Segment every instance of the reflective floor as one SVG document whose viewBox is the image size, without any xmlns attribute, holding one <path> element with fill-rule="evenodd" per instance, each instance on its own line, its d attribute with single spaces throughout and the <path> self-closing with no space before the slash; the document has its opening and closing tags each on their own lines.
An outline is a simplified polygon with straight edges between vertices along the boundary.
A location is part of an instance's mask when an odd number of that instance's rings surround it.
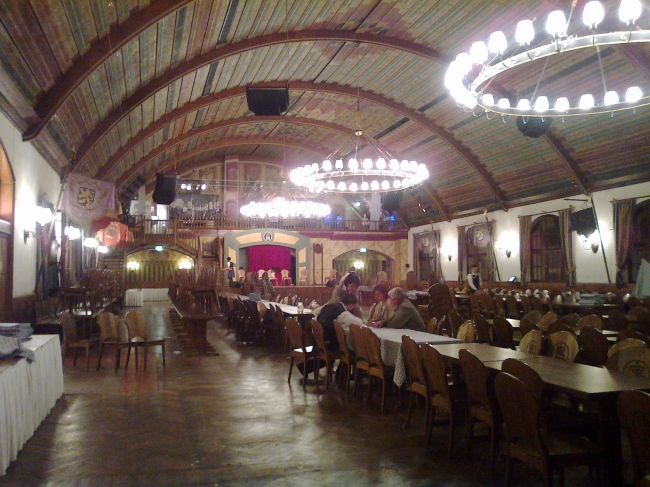
<svg viewBox="0 0 650 487">
<path fill-rule="evenodd" d="M 91 371 L 86 371 L 83 357 L 73 369 L 71 356 L 64 361 L 65 394 L 0 480 L 0 486 L 182 486 L 193 485 L 218 486 L 405 486 L 503 486 L 505 465 L 499 461 L 495 477 L 488 474 L 488 442 L 474 443 L 469 457 L 465 457 L 464 427 L 459 428 L 453 460 L 447 460 L 447 427 L 436 427 L 431 445 L 426 445 L 423 435 L 424 409 L 415 412 L 411 427 L 405 430 L 406 406 L 399 407 L 397 394 L 390 395 L 386 414 L 379 414 L 379 397 L 373 397 L 369 406 L 365 405 L 365 385 L 355 397 L 339 393 L 335 386 L 314 385 L 311 375 L 304 393 L 300 374 L 295 369 L 291 383 L 287 384 L 288 358 L 274 346 L 237 344 L 220 321 L 209 322 L 209 341 L 221 355 L 206 357 L 188 357 L 181 353 L 168 317 L 168 304 L 158 303 L 141 307 L 157 334 L 171 337 L 167 349 L 167 368 L 163 370 L 160 352 L 149 355 L 148 371 L 135 370 L 133 356 L 126 372 L 123 361 L 116 375 L 112 357 L 104 356 L 101 370 L 96 373 L 97 353 L 91 358 Z M 521 464 L 515 468 L 512 486 L 544 485 L 542 477 Z M 566 483 L 570 486 L 594 485 L 585 466 L 567 470 Z"/>
</svg>

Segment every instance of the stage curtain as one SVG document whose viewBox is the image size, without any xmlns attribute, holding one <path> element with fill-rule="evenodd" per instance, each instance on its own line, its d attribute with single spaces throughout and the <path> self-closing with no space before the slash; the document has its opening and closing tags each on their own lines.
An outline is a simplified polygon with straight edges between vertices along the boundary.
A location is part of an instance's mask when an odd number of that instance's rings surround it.
<svg viewBox="0 0 650 487">
<path fill-rule="evenodd" d="M 279 267 L 281 271 L 283 269 L 291 270 L 291 248 L 275 245 L 260 245 L 248 247 L 248 263 L 249 267 L 248 271 L 256 272 L 260 269 L 268 270 L 274 267 Z M 280 279 L 279 273 L 276 277 Z"/>
<path fill-rule="evenodd" d="M 567 272 L 567 285 L 571 287 L 575 286 L 576 280 L 576 268 L 574 260 L 573 246 L 572 233 L 570 227 L 570 221 L 571 209 L 563 209 L 558 212 L 560 229 L 561 243 L 562 251 L 564 252 Z"/>
<path fill-rule="evenodd" d="M 615 243 L 616 271 L 616 284 L 620 289 L 623 285 L 623 281 L 621 269 L 626 265 L 630 246 L 630 237 L 632 225 L 633 213 L 636 199 L 626 199 L 613 202 L 614 223 Z"/>
</svg>

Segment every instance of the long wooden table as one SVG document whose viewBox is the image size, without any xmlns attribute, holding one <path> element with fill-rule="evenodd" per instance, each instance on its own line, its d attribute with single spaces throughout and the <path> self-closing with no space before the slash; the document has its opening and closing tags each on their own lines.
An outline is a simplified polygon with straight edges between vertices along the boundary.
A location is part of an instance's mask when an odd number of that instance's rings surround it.
<svg viewBox="0 0 650 487">
<path fill-rule="evenodd" d="M 207 322 L 221 316 L 217 314 L 205 314 L 189 313 L 182 310 L 174 304 L 171 305 L 178 316 L 189 340 L 183 340 L 179 337 L 188 355 L 209 355 L 218 356 L 219 354 L 207 340 Z"/>
<path fill-rule="evenodd" d="M 620 427 L 616 407 L 616 400 L 620 392 L 627 390 L 650 390 L 650 380 L 621 372 L 580 364 L 564 362 L 553 358 L 493 347 L 489 345 L 471 343 L 473 344 L 431 345 L 452 363 L 458 363 L 458 356 L 460 349 L 466 349 L 475 354 L 488 368 L 496 373 L 501 370 L 501 365 L 506 358 L 516 358 L 527 364 L 537 372 L 545 383 L 553 390 L 564 393 L 581 401 L 595 405 L 599 412 L 599 430 L 604 452 L 602 457 L 604 486 L 621 486 L 623 482 L 623 474 Z"/>
</svg>

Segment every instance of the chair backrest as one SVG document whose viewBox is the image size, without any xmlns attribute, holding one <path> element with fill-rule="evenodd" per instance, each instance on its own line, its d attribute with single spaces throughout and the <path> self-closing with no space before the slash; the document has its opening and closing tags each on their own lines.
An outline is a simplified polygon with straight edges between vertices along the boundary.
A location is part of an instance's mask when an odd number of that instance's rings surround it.
<svg viewBox="0 0 650 487">
<path fill-rule="evenodd" d="M 456 338 L 466 343 L 472 343 L 476 342 L 476 329 L 474 323 L 469 320 L 463 323 L 459 328 Z"/>
<path fill-rule="evenodd" d="M 492 343 L 492 339 L 490 335 L 490 326 L 487 321 L 481 314 L 473 316 L 473 321 L 475 325 L 476 331 L 476 341 L 480 343 Z"/>
<path fill-rule="evenodd" d="M 126 314 L 125 323 L 127 327 L 129 336 L 129 341 L 134 341 L 145 340 L 146 342 L 147 336 L 146 323 L 146 319 L 142 313 L 138 311 L 131 311 Z"/>
<path fill-rule="evenodd" d="M 647 312 L 649 310 L 645 307 L 640 305 L 636 305 L 636 306 L 631 307 L 627 314 L 633 317 L 637 317 L 638 314 L 643 312 Z M 631 297 L 629 301 L 628 299 L 628 305 L 633 298 L 634 297 Z"/>
<path fill-rule="evenodd" d="M 419 290 L 420 287 L 419 282 L 414 271 L 410 271 L 406 273 L 406 290 Z"/>
<path fill-rule="evenodd" d="M 502 372 L 495 377 L 495 392 L 502 411 L 505 424 L 506 434 L 508 445 L 515 440 L 519 448 L 526 451 L 530 456 L 542 459 L 547 456 L 547 451 L 542 441 L 539 428 L 540 412 L 540 403 L 528 386 L 518 378 L 508 373 Z"/>
<path fill-rule="evenodd" d="M 437 332 L 438 326 L 438 321 L 435 317 L 431 317 L 428 321 L 424 330 L 428 333 L 434 334 Z"/>
<path fill-rule="evenodd" d="M 448 314 L 448 320 L 451 328 L 453 338 L 457 337 L 458 331 L 460 327 L 464 321 L 461 315 L 455 310 L 451 310 Z"/>
<path fill-rule="evenodd" d="M 621 331 L 627 328 L 628 324 L 628 320 L 623 312 L 617 309 L 612 309 L 608 311 L 607 328 L 611 330 Z"/>
<path fill-rule="evenodd" d="M 368 356 L 366 348 L 366 344 L 364 338 L 362 334 L 362 329 L 359 325 L 353 324 L 349 324 L 349 332 L 351 336 L 353 348 L 356 356 L 357 362 L 362 361 L 368 363 Z"/>
<path fill-rule="evenodd" d="M 629 338 L 635 338 L 640 340 L 644 342 L 646 346 L 650 345 L 650 337 L 647 336 L 637 331 L 630 329 L 621 330 L 617 336 L 617 342 L 619 342 Z"/>
<path fill-rule="evenodd" d="M 377 274 L 377 281 L 376 279 L 377 284 L 384 282 L 388 282 L 388 276 L 386 272 L 384 271 L 378 271 Z"/>
<path fill-rule="evenodd" d="M 524 352 L 529 353 L 536 355 L 540 355 L 542 353 L 543 345 L 543 334 L 540 330 L 536 329 L 530 331 L 523 336 L 520 342 L 520 350 Z"/>
<path fill-rule="evenodd" d="M 603 326 L 602 320 L 599 316 L 594 314 L 590 314 L 582 317 L 575 325 L 578 329 L 584 326 L 591 326 L 600 330 L 602 330 Z"/>
<path fill-rule="evenodd" d="M 379 338 L 368 326 L 361 329 L 362 335 L 365 345 L 369 367 L 374 368 L 384 369 L 384 364 L 381 355 L 381 343 Z"/>
<path fill-rule="evenodd" d="M 282 269 L 281 271 L 281 275 L 283 279 L 289 277 L 289 271 L 286 269 Z"/>
<path fill-rule="evenodd" d="M 506 305 L 504 300 L 502 296 L 498 294 L 496 294 L 493 299 L 494 299 L 494 302 L 496 314 L 505 317 L 507 316 Z"/>
<path fill-rule="evenodd" d="M 120 328 L 116 318 L 111 312 L 103 311 L 97 318 L 97 322 L 100 329 L 100 339 L 102 342 L 107 341 L 122 341 L 125 337 L 120 332 Z"/>
<path fill-rule="evenodd" d="M 538 325 L 541 319 L 542 315 L 542 313 L 537 310 L 529 310 L 531 311 L 526 312 L 523 318 L 527 319 L 533 322 L 537 325 Z"/>
<path fill-rule="evenodd" d="M 278 301 L 282 304 L 289 304 L 289 298 L 290 297 L 286 296 L 280 301 Z"/>
<path fill-rule="evenodd" d="M 264 269 L 260 269 L 257 271 L 258 277 L 261 281 L 263 275 L 265 271 Z"/>
<path fill-rule="evenodd" d="M 260 302 L 256 302 L 258 303 L 256 304 L 260 319 L 264 319 L 266 317 L 268 310 L 264 304 L 265 303 Z"/>
<path fill-rule="evenodd" d="M 293 318 L 285 318 L 285 326 L 286 334 L 289 340 L 290 346 L 292 350 L 304 350 L 306 346 L 304 339 L 304 335 L 302 326 Z"/>
<path fill-rule="evenodd" d="M 446 305 L 439 305 L 438 307 L 434 308 L 433 309 L 430 305 L 429 308 L 429 316 L 435 318 L 439 320 L 444 316 L 446 316 L 449 312 L 453 310 L 450 306 Z"/>
<path fill-rule="evenodd" d="M 634 475 L 634 480 L 637 481 L 645 475 L 650 469 L 650 394 L 639 391 L 623 391 L 618 395 L 617 405 L 618 415 L 622 426 L 630 443 Z"/>
<path fill-rule="evenodd" d="M 472 316 L 475 314 L 480 314 L 481 310 L 479 297 L 476 292 L 469 294 L 470 316 Z"/>
<path fill-rule="evenodd" d="M 616 351 L 610 355 L 605 365 L 609 370 L 617 370 L 637 376 L 646 378 L 650 378 L 650 349 L 643 347 L 627 347 Z"/>
<path fill-rule="evenodd" d="M 647 343 L 637 338 L 627 338 L 619 341 L 610 348 L 608 352 L 608 356 L 611 356 L 619 350 L 638 347 L 643 348 L 647 348 Z"/>
<path fill-rule="evenodd" d="M 632 324 L 632 328 L 642 333 L 646 334 L 650 334 L 650 312 L 641 312 L 636 315 L 636 322 Z"/>
<path fill-rule="evenodd" d="M 515 319 L 519 319 L 520 317 L 517 300 L 513 295 L 509 294 L 505 296 L 505 300 L 507 308 L 507 317 Z"/>
<path fill-rule="evenodd" d="M 407 335 L 402 335 L 402 349 L 407 369 L 411 383 L 418 383 L 426 387 L 427 383 L 423 365 L 421 347 L 412 338 Z"/>
<path fill-rule="evenodd" d="M 526 295 L 525 294 L 521 294 L 520 299 L 521 306 L 523 311 L 525 314 L 529 312 L 534 309 L 531 304 L 530 302 L 530 298 Z M 529 290 L 526 291 L 529 292 Z"/>
<path fill-rule="evenodd" d="M 588 365 L 597 366 L 603 366 L 606 362 L 608 358 L 609 341 L 607 339 L 598 329 L 590 326 L 586 326 L 580 329 L 580 342 L 582 347 L 582 351 L 585 357 L 585 361 Z"/>
<path fill-rule="evenodd" d="M 537 323 L 537 327 L 544 332 L 548 330 L 547 329 L 548 325 L 557 321 L 557 316 L 554 312 L 550 311 L 541 316 L 541 317 Z"/>
<path fill-rule="evenodd" d="M 546 356 L 572 363 L 579 350 L 579 345 L 575 335 L 566 331 L 558 331 L 547 336 L 547 347 Z"/>
<path fill-rule="evenodd" d="M 473 354 L 467 350 L 462 349 L 459 353 L 460 364 L 466 386 L 468 398 L 468 406 L 471 407 L 476 404 L 491 412 L 495 405 L 495 401 L 492 376 L 485 365 Z"/>
<path fill-rule="evenodd" d="M 516 377 L 524 383 L 531 391 L 535 396 L 540 403 L 544 396 L 546 387 L 544 382 L 536 371 L 522 361 L 513 358 L 509 358 L 502 362 L 501 370 Z"/>
<path fill-rule="evenodd" d="M 449 394 L 447 378 L 448 367 L 440 353 L 434 348 L 429 345 L 422 345 L 421 350 L 423 365 L 428 383 L 431 397 L 437 394 L 441 394 L 445 396 L 449 397 Z"/>
<path fill-rule="evenodd" d="M 345 330 L 343 328 L 337 320 L 333 320 L 334 328 L 338 344 L 341 357 L 341 362 L 351 364 L 352 362 L 352 356 L 348 347 L 347 342 Z"/>
<path fill-rule="evenodd" d="M 577 332 L 574 329 L 563 323 L 559 321 L 557 321 L 548 325 L 545 331 L 548 334 L 552 334 L 561 331 L 565 331 L 574 334 Z"/>
<path fill-rule="evenodd" d="M 327 350 L 324 337 L 324 332 L 321 324 L 316 320 L 312 319 L 310 322 L 312 332 L 316 346 L 316 351 L 319 356 L 327 356 Z"/>
<path fill-rule="evenodd" d="M 74 317 L 67 311 L 60 314 L 59 319 L 61 324 L 64 342 L 72 342 L 77 340 L 77 332 L 76 321 Z"/>
<path fill-rule="evenodd" d="M 513 327 L 503 316 L 498 315 L 494 317 L 492 326 L 493 332 L 493 345 L 502 348 L 514 348 L 513 335 Z"/>
<path fill-rule="evenodd" d="M 529 332 L 533 330 L 538 329 L 536 323 L 528 319 L 524 318 L 523 317 L 520 321 L 520 332 L 522 336 L 526 335 Z"/>
</svg>

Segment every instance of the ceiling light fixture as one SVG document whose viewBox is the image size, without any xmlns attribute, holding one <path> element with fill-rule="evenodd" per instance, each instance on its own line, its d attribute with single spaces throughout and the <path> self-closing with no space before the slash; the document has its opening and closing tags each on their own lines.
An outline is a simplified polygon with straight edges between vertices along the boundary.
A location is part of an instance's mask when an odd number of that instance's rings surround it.
<svg viewBox="0 0 650 487">
<path fill-rule="evenodd" d="M 643 11 L 640 0 L 622 0 L 619 7 L 619 19 L 626 24 L 626 30 L 598 33 L 597 28 L 604 18 L 605 12 L 601 3 L 597 1 L 590 1 L 585 4 L 581 21 L 589 31 L 584 35 L 580 35 L 578 26 L 573 25 L 576 34 L 568 34 L 575 1 L 573 2 L 568 20 L 563 11 L 557 10 L 550 13 L 545 22 L 545 30 L 551 37 L 532 45 L 536 36 L 534 23 L 529 20 L 522 20 L 516 25 L 515 40 L 509 47 L 505 33 L 498 31 L 491 34 L 487 43 L 480 41 L 473 42 L 469 53 L 460 53 L 450 64 L 444 80 L 445 85 L 460 106 L 472 110 L 478 105 L 487 114 L 494 112 L 503 116 L 544 117 L 576 116 L 632 109 L 650 104 L 650 96 L 645 96 L 638 86 L 627 87 L 622 95 L 607 88 L 602 63 L 600 47 L 621 44 L 650 42 L 650 31 L 633 27 Z M 531 97 L 512 100 L 502 95 L 495 105 L 495 95 L 484 91 L 495 77 L 513 68 L 545 58 L 547 64 L 551 56 L 587 48 L 596 48 L 602 83 L 602 93 L 587 93 L 576 97 L 558 96 L 552 103 L 544 93 L 538 91 L 546 66 L 542 69 L 538 82 Z M 488 52 L 493 54 L 493 58 L 488 58 Z"/>
<path fill-rule="evenodd" d="M 253 218 L 321 218 L 331 214 L 331 209 L 328 205 L 305 200 L 301 201 L 287 199 L 283 197 L 278 196 L 267 202 L 251 202 L 241 207 L 240 212 L 243 216 Z"/>
</svg>

